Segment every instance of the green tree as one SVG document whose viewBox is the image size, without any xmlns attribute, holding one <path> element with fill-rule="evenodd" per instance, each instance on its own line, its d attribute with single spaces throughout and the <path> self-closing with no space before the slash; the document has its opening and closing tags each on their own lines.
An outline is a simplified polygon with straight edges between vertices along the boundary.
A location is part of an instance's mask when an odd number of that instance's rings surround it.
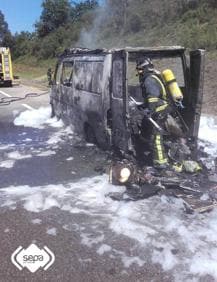
<svg viewBox="0 0 217 282">
<path fill-rule="evenodd" d="M 14 36 L 14 43 L 13 52 L 14 58 L 19 58 L 17 57 L 22 56 L 27 54 L 30 52 L 32 43 L 34 39 L 34 34 L 29 32 L 25 32 L 23 31 L 20 33 L 16 33 Z"/>
<path fill-rule="evenodd" d="M 13 38 L 9 29 L 8 30 L 8 25 L 6 21 L 5 20 L 4 15 L 1 11 L 0 9 L 0 46 L 12 47 L 13 45 Z"/>
<path fill-rule="evenodd" d="M 106 7 L 107 14 L 106 21 L 107 21 L 106 25 L 110 25 L 114 32 L 117 33 L 121 33 L 122 36 L 125 31 L 126 31 L 126 25 L 128 13 L 127 12 L 129 5 L 129 0 L 122 0 L 118 1 L 114 0 L 106 0 L 107 9 Z"/>
<path fill-rule="evenodd" d="M 96 0 L 85 0 L 87 1 L 82 1 L 78 3 L 74 1 L 71 2 L 71 10 L 70 15 L 72 23 L 73 22 L 80 20 L 83 15 L 91 10 L 96 9 L 94 8 L 98 7 L 98 1 Z"/>
<path fill-rule="evenodd" d="M 37 33 L 39 37 L 43 37 L 49 34 L 50 32 L 54 31 L 61 26 L 65 24 L 69 21 L 70 17 L 71 6 L 68 0 L 44 0 L 42 4 L 42 13 L 40 17 L 40 21 L 35 24 Z"/>
<path fill-rule="evenodd" d="M 31 49 L 31 54 L 36 57 L 42 59 L 50 57 L 54 57 L 61 52 L 66 48 L 68 48 L 78 40 L 81 29 L 87 26 L 91 26 L 94 20 L 93 13 L 94 9 L 98 6 L 98 0 L 87 0 L 79 2 L 70 2 L 67 0 L 44 0 L 42 5 L 43 9 L 38 23 L 36 23 L 36 32 L 37 36 L 32 40 Z"/>
<path fill-rule="evenodd" d="M 216 8 L 217 8 L 217 1 L 215 0 L 207 0 L 207 2 L 211 7 Z M 205 0 L 205 2 L 206 2 L 206 1 Z"/>
<path fill-rule="evenodd" d="M 56 56 L 60 53 L 65 49 L 64 44 L 65 46 L 64 41 L 66 37 L 64 27 L 59 27 L 56 32 L 53 32 L 43 38 L 42 39 L 38 38 L 34 41 L 32 52 L 33 55 L 40 59 L 44 59 L 51 58 Z"/>
</svg>

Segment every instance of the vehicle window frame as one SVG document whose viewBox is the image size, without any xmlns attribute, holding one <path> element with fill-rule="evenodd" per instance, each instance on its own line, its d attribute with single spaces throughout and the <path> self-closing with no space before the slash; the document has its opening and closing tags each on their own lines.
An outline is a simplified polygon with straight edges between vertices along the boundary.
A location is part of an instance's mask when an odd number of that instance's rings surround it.
<svg viewBox="0 0 217 282">
<path fill-rule="evenodd" d="M 61 76 L 60 80 L 60 84 L 67 87 L 71 87 L 72 85 L 73 80 L 74 66 L 74 61 L 72 60 L 68 61 L 67 59 L 67 61 L 63 61 L 62 64 Z M 67 73 L 64 73 L 64 71 L 66 68 L 67 70 L 66 65 L 70 65 L 71 69 L 71 71 L 69 72 L 69 76 L 68 80 L 66 76 L 64 79 L 64 75 Z"/>
<path fill-rule="evenodd" d="M 61 85 L 60 80 L 61 82 L 62 67 L 62 62 L 58 62 L 60 63 L 57 63 L 55 73 L 54 82 L 55 80 L 55 85 Z"/>
<path fill-rule="evenodd" d="M 102 96 L 103 90 L 102 84 L 101 82 L 103 78 L 104 61 L 92 60 L 94 61 L 80 60 L 75 60 L 74 65 L 75 81 L 76 79 L 75 85 L 75 89 L 79 91 L 82 91 L 97 95 Z M 93 69 L 96 64 L 101 64 L 101 66 L 102 70 L 97 72 L 97 71 Z M 86 63 L 86 69 L 90 68 L 89 69 L 89 73 L 92 76 L 84 75 L 87 70 L 81 68 L 81 65 L 85 66 Z M 99 86 L 98 87 L 98 89 L 95 89 L 91 88 L 95 85 Z M 94 78 L 98 82 L 93 83 Z M 83 74 L 81 80 L 80 74 Z M 87 79 L 89 76 L 89 81 L 83 79 Z M 98 74 L 101 76 L 96 76 L 96 74 Z M 90 65 L 87 67 L 88 63 Z"/>
<path fill-rule="evenodd" d="M 186 88 L 187 84 L 186 82 L 185 71 L 183 64 L 183 60 L 181 56 L 179 55 L 175 56 L 167 57 L 155 57 L 151 58 L 156 69 L 161 71 L 161 72 L 165 69 L 171 69 L 173 72 L 176 78 L 178 85 L 183 88 L 183 87 Z M 127 76 L 128 81 L 128 85 L 137 86 L 139 86 L 140 85 L 138 76 L 136 76 L 136 61 L 128 61 L 128 78 Z M 180 75 L 178 75 L 176 70 L 167 63 L 167 60 L 169 63 L 169 60 L 173 60 L 176 59 L 177 61 L 177 63 L 179 59 L 181 61 L 178 63 L 177 64 L 179 71 L 181 71 Z M 164 64 L 168 66 L 164 68 L 160 67 L 159 68 L 159 64 L 160 60 L 161 62 L 165 61 L 165 63 Z M 157 64 L 156 61 L 159 61 Z"/>
</svg>

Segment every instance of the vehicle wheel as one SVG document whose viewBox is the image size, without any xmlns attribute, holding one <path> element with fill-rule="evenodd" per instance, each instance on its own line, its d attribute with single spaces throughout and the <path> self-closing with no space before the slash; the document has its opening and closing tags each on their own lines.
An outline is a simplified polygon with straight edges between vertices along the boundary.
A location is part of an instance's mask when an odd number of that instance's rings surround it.
<svg viewBox="0 0 217 282">
<path fill-rule="evenodd" d="M 12 87 L 12 81 L 8 81 L 4 83 L 5 85 L 3 86 L 8 87 Z"/>
<path fill-rule="evenodd" d="M 86 125 L 85 128 L 84 132 L 85 134 L 85 139 L 87 143 L 90 143 L 97 144 L 97 141 L 94 131 L 90 125 Z"/>
</svg>

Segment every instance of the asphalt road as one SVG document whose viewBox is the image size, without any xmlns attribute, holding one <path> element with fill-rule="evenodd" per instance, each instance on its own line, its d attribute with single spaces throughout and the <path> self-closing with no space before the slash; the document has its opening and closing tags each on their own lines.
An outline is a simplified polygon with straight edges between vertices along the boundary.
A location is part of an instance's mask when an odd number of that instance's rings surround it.
<svg viewBox="0 0 217 282">
<path fill-rule="evenodd" d="M 7 200 L 7 196 L 1 196 L 0 219 L 0 281 L 77 281 L 172 281 L 172 276 L 161 270 L 158 265 L 143 264 L 141 268 L 138 264 L 131 264 L 126 268 L 123 264 L 122 253 L 130 258 L 138 255 L 139 248 L 134 241 L 124 236 L 113 233 L 108 227 L 106 221 L 101 221 L 100 215 L 90 216 L 84 213 L 74 213 L 54 207 L 36 212 L 24 208 L 22 198 L 16 199 L 12 205 Z M 49 106 L 49 94 L 29 98 L 6 105 L 0 105 L 0 157 L 2 162 L 6 161 L 8 155 L 12 156 L 14 152 L 16 161 L 14 167 L 0 167 L 0 189 L 18 187 L 27 187 L 34 189 L 38 187 L 47 187 L 51 185 L 66 185 L 75 182 L 84 177 L 93 177 L 101 174 L 104 167 L 107 162 L 107 155 L 93 146 L 85 146 L 83 142 L 72 143 L 71 139 L 66 137 L 61 144 L 47 144 L 48 138 L 58 130 L 49 126 L 43 129 L 13 125 L 13 121 L 21 112 L 31 109 L 37 109 L 42 106 Z M 26 268 L 22 270 L 17 269 L 11 262 L 11 254 L 20 246 L 26 248 L 34 242 L 40 248 L 47 246 L 55 255 L 55 263 L 46 271 L 39 269 L 33 274 Z M 11 88 L 0 88 L 0 99 L 6 97 L 23 97 L 28 93 L 43 93 L 39 89 L 18 85 Z M 116 252 L 97 252 L 97 242 L 101 242 L 99 235 L 103 233 L 106 238 L 106 243 L 112 247 L 116 246 Z M 55 150 L 55 154 L 43 156 L 43 152 L 51 152 Z M 20 154 L 28 157 L 19 158 Z"/>
<path fill-rule="evenodd" d="M 87 281 L 130 281 L 217 281 L 212 277 L 217 277 L 215 256 L 217 248 L 216 241 L 216 210 L 209 214 L 187 216 L 183 211 L 182 203 L 171 199 L 157 197 L 142 201 L 125 203 L 116 202 L 105 196 L 108 191 L 116 191 L 117 187 L 108 184 L 108 178 L 105 171 L 109 164 L 108 154 L 85 142 L 77 136 L 68 128 L 63 126 L 55 127 L 55 122 L 51 124 L 47 123 L 42 126 L 31 126 L 15 125 L 14 121 L 24 112 L 28 111 L 24 119 L 25 124 L 32 118 L 37 119 L 49 112 L 49 95 L 38 89 L 20 85 L 10 88 L 0 88 L 0 103 L 4 97 L 23 97 L 28 93 L 39 93 L 38 97 L 31 97 L 6 105 L 0 104 L 0 282 L 15 281 L 70 281 L 74 282 Z M 11 261 L 11 255 L 20 246 L 25 249 L 31 245 L 35 244 L 38 248 L 48 247 L 55 255 L 55 262 L 46 270 L 40 268 L 33 273 L 26 268 L 19 270 Z M 28 255 L 36 254 L 31 250 Z M 20 263 L 17 255 L 15 260 Z M 34 264 L 29 261 L 29 267 Z"/>
</svg>

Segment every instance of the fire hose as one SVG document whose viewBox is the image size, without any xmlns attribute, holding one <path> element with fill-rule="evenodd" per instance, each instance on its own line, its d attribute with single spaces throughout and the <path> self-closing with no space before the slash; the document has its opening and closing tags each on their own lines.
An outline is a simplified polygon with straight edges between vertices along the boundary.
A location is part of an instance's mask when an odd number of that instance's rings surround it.
<svg viewBox="0 0 217 282">
<path fill-rule="evenodd" d="M 39 94 L 40 93 L 29 93 L 27 94 L 23 97 L 15 97 L 17 96 L 11 97 L 6 97 L 0 98 L 0 106 L 7 106 L 11 104 L 13 102 L 15 102 L 26 99 L 30 97 L 37 97 L 48 94 L 50 92 L 48 91 L 44 92 Z"/>
</svg>

